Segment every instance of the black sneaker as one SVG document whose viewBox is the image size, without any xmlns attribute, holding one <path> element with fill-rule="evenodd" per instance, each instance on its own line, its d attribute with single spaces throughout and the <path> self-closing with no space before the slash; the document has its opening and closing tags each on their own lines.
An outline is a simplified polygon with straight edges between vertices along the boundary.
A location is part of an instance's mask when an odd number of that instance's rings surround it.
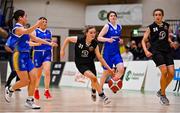
<svg viewBox="0 0 180 113">
<path fill-rule="evenodd" d="M 14 91 L 21 91 L 21 89 L 17 89 Z"/>
</svg>

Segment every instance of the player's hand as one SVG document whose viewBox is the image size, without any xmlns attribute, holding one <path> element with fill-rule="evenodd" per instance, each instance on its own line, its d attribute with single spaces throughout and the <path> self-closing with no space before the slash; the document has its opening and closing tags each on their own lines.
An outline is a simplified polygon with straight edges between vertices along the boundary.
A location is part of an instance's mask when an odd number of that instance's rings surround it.
<svg viewBox="0 0 180 113">
<path fill-rule="evenodd" d="M 171 42 L 170 44 L 171 48 L 177 49 L 175 48 L 177 48 L 177 44 L 175 42 Z"/>
<path fill-rule="evenodd" d="M 115 75 L 115 70 L 113 69 L 109 69 L 109 73 L 113 76 Z"/>
<path fill-rule="evenodd" d="M 65 54 L 65 52 L 66 51 L 62 50 L 60 52 L 60 57 L 63 58 L 64 58 Z"/>
<path fill-rule="evenodd" d="M 44 24 L 44 20 L 43 19 L 39 19 L 41 20 L 38 20 L 36 24 L 38 25 L 38 27 L 42 26 Z"/>
<path fill-rule="evenodd" d="M 124 41 L 121 39 L 119 39 L 119 44 L 122 45 L 123 45 Z"/>
<path fill-rule="evenodd" d="M 59 45 L 57 43 L 53 42 L 52 42 L 49 44 L 53 47 L 57 47 Z"/>
<path fill-rule="evenodd" d="M 146 58 L 147 56 L 148 58 L 152 56 L 152 53 L 148 51 L 145 51 Z"/>
<path fill-rule="evenodd" d="M 40 46 L 42 44 L 40 43 L 34 43 L 34 46 Z M 33 44 L 32 43 L 32 45 L 33 45 Z"/>
<path fill-rule="evenodd" d="M 110 38 L 106 41 L 110 43 L 111 43 L 115 41 L 115 39 L 111 38 Z"/>
</svg>

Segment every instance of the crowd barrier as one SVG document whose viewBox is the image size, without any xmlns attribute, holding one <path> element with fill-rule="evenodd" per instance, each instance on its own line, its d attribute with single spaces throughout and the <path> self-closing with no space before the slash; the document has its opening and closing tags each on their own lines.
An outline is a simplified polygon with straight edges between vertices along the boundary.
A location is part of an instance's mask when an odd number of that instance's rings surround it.
<svg viewBox="0 0 180 113">
<path fill-rule="evenodd" d="M 128 90 L 134 90 L 141 91 L 139 90 L 150 91 L 157 91 L 160 87 L 160 77 L 161 75 L 159 69 L 157 68 L 152 60 L 148 60 L 150 61 L 136 61 L 124 62 L 124 66 L 126 67 L 125 73 L 123 79 L 123 88 L 121 89 Z M 51 85 L 59 87 L 63 86 L 78 87 L 91 87 L 90 80 L 78 72 L 74 62 L 53 62 L 51 68 Z M 175 75 L 173 80 L 166 90 L 169 92 L 173 92 L 176 86 L 180 84 L 177 84 L 177 81 L 180 81 L 180 60 L 174 60 L 175 65 Z M 99 81 L 103 71 L 101 64 L 99 62 L 95 62 L 95 64 L 97 72 L 97 77 Z M 6 79 L 8 78 L 9 74 L 11 71 L 8 63 L 7 70 L 7 74 Z M 108 86 L 109 85 L 105 84 L 104 88 L 108 88 Z M 12 81 L 15 82 L 15 79 Z"/>
</svg>

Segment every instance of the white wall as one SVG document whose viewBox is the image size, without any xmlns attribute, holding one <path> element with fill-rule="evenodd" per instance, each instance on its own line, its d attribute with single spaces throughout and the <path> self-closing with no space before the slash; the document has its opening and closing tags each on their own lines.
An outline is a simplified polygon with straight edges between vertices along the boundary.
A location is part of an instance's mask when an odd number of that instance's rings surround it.
<svg viewBox="0 0 180 113">
<path fill-rule="evenodd" d="M 30 24 L 31 23 L 35 22 L 35 19 L 36 21 L 38 17 L 43 16 L 47 17 L 48 21 L 50 27 L 75 28 L 81 28 L 84 26 L 85 22 L 84 17 L 85 19 L 85 4 L 79 2 L 75 2 L 72 0 L 50 0 L 50 4 L 48 5 L 46 4 L 46 0 L 15 0 L 14 2 L 15 10 L 19 9 L 23 9 L 27 12 Z"/>
<path fill-rule="evenodd" d="M 51 4 L 47 5 L 46 2 L 48 0 L 14 0 L 14 4 L 15 10 L 19 9 L 23 9 L 27 12 L 29 21 L 30 24 L 34 24 L 38 17 L 43 16 L 47 17 L 49 26 L 52 30 L 54 35 L 60 35 L 62 39 L 61 42 L 62 43 L 68 34 L 69 29 L 81 29 L 85 24 L 85 12 L 86 4 L 84 3 L 78 2 L 74 0 L 49 0 Z M 180 19 L 180 15 L 179 13 L 180 9 L 179 4 L 180 6 L 180 0 L 141 0 L 143 5 L 143 26 L 147 26 L 153 22 L 153 18 L 152 13 L 155 8 L 160 8 L 164 9 L 165 13 L 165 19 Z M 67 53 L 66 58 L 63 60 L 67 60 L 68 56 L 68 48 L 66 52 Z"/>
<path fill-rule="evenodd" d="M 180 19 L 180 13 L 179 15 L 180 7 L 180 0 L 142 0 L 143 8 L 143 26 L 146 26 L 152 23 L 153 22 L 153 18 L 152 14 L 154 9 L 157 8 L 162 8 L 164 10 L 165 14 L 164 19 Z"/>
</svg>

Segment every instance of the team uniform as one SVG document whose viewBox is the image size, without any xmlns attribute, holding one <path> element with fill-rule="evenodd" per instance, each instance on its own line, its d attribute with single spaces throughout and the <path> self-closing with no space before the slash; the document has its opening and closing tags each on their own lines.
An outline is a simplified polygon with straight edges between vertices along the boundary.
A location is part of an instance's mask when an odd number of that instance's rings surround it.
<svg viewBox="0 0 180 113">
<path fill-rule="evenodd" d="M 52 49 L 50 45 L 45 44 L 41 44 L 43 45 L 37 46 L 34 47 L 33 56 L 33 61 L 36 68 L 38 68 L 42 66 L 43 62 L 50 61 L 51 63 L 51 58 L 52 54 L 51 49 Z M 51 39 L 52 35 L 50 31 L 46 29 L 47 30 L 42 31 L 42 30 L 38 28 L 35 30 L 35 34 L 37 38 L 38 37 L 49 42 L 51 42 Z"/>
<path fill-rule="evenodd" d="M 151 45 L 150 51 L 151 51 L 153 55 L 152 58 L 155 63 L 157 67 L 162 65 L 165 64 L 166 66 L 173 65 L 174 65 L 173 58 L 171 54 L 171 49 L 170 45 L 168 41 L 168 37 L 169 33 L 168 32 L 169 28 L 169 24 L 165 22 L 163 22 L 161 26 L 155 23 L 155 22 L 150 25 L 149 26 L 150 32 L 150 36 L 149 40 Z"/>
<path fill-rule="evenodd" d="M 30 41 L 30 37 L 29 34 L 24 34 L 21 36 L 19 36 L 15 34 L 15 30 L 18 28 L 22 27 L 24 26 L 18 23 L 16 23 L 15 26 L 12 31 L 12 38 L 18 38 L 18 40 L 15 45 L 13 56 L 13 64 L 15 71 L 26 71 L 30 72 L 34 67 L 34 66 L 30 57 L 30 47 L 28 42 Z"/>
<path fill-rule="evenodd" d="M 111 67 L 112 69 L 114 64 L 115 66 L 120 63 L 123 63 L 122 57 L 121 57 L 119 49 L 119 44 L 121 33 L 122 28 L 121 25 L 117 24 L 116 28 L 114 27 L 113 26 L 111 23 L 106 24 L 108 25 L 108 30 L 106 34 L 103 36 L 106 38 L 112 38 L 116 40 L 111 43 L 107 42 L 104 43 L 104 47 L 102 51 L 103 51 L 102 53 L 103 57 L 108 65 L 109 65 L 110 69 Z M 104 66 L 103 68 L 106 70 L 106 69 Z"/>
<path fill-rule="evenodd" d="M 92 40 L 91 44 L 89 45 L 86 44 L 86 38 L 82 38 L 78 37 L 77 42 L 75 45 L 75 63 L 77 68 L 81 74 L 84 74 L 85 71 L 89 70 L 95 75 L 96 75 L 96 71 L 94 61 L 95 56 L 96 56 L 95 52 L 95 48 L 96 48 L 98 44 L 97 40 L 93 39 L 95 40 Z"/>
<path fill-rule="evenodd" d="M 19 77 L 17 75 L 16 71 L 14 71 L 13 63 L 12 54 L 14 53 L 9 53 L 9 62 L 11 70 L 11 72 L 5 86 L 6 87 L 10 86 L 12 79 L 17 76 L 16 81 L 20 80 L 19 79 Z M 10 35 L 5 45 L 11 49 L 13 52 L 15 47 L 15 46 L 18 40 L 18 38 L 17 37 L 13 37 Z"/>
<path fill-rule="evenodd" d="M 97 48 L 98 43 L 96 39 L 92 40 L 91 44 L 89 45 L 86 44 L 86 38 L 82 38 L 78 37 L 77 39 L 77 43 L 75 45 L 75 62 L 76 66 L 80 73 L 84 75 L 85 72 L 89 70 L 90 71 L 96 76 L 96 71 L 94 61 L 95 56 L 96 56 L 95 52 L 96 46 Z M 105 96 L 103 92 L 99 94 L 99 95 L 106 105 L 107 104 L 110 102 L 106 96 Z M 92 89 L 91 93 L 91 97 L 93 101 L 96 101 L 96 90 L 94 89 Z"/>
</svg>

